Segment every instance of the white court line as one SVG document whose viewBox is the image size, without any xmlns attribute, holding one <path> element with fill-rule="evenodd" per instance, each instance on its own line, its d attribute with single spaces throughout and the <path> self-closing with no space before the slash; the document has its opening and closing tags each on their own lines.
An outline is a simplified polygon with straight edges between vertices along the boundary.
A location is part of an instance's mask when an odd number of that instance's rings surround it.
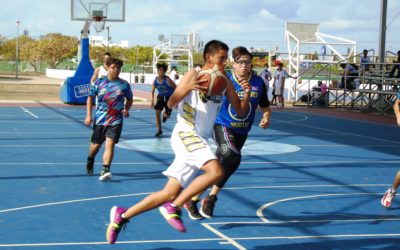
<svg viewBox="0 0 400 250">
<path fill-rule="evenodd" d="M 273 222 L 266 218 L 263 214 L 263 210 L 264 210 L 269 207 L 277 204 L 283 202 L 291 201 L 296 200 L 310 199 L 314 198 L 323 197 L 342 196 L 357 195 L 379 195 L 382 193 L 347 193 L 345 194 L 341 193 L 338 193 L 334 194 L 324 194 L 305 196 L 301 196 L 293 197 L 282 199 L 267 203 L 258 208 L 256 212 L 257 215 L 260 219 L 261 220 L 266 223 L 273 223 Z M 342 220 L 345 221 L 352 221 L 350 220 Z M 335 220 L 338 221 L 342 221 L 340 220 Z"/>
<path fill-rule="evenodd" d="M 357 136 L 363 138 L 370 139 L 378 141 L 394 143 L 395 144 L 399 144 L 400 142 L 387 140 L 379 138 L 367 136 L 362 135 L 358 134 L 341 131 L 336 130 L 332 129 L 326 129 L 326 128 L 309 125 L 296 123 L 296 126 L 308 127 L 309 128 L 321 130 L 331 132 L 335 132 L 339 134 L 346 135 Z M 350 120 L 354 121 L 358 121 L 356 120 L 354 120 L 350 119 Z M 290 121 L 288 121 L 288 123 L 293 123 Z M 287 113 L 290 114 L 292 113 Z M 365 121 L 360 121 L 363 122 Z M 338 119 L 340 119 L 339 117 Z M 322 137 L 321 139 L 323 139 Z"/>
<path fill-rule="evenodd" d="M 64 201 L 47 203 L 40 204 L 27 206 L 14 208 L 2 210 L 0 210 L 0 213 L 12 212 L 22 210 L 48 206 L 59 205 L 65 204 L 82 202 L 100 200 L 115 198 L 128 197 L 146 195 L 153 193 L 151 192 L 145 192 L 147 193 L 142 193 L 126 194 L 122 195 L 106 196 L 93 198 L 89 198 L 73 200 Z"/>
<path fill-rule="evenodd" d="M 201 224 L 212 232 L 222 237 L 230 242 L 238 243 L 235 241 L 242 240 L 250 240 L 248 239 L 256 240 L 289 239 L 302 239 L 331 238 L 335 238 L 366 237 L 381 237 L 385 236 L 387 237 L 391 236 L 392 237 L 399 236 L 400 234 L 358 234 L 336 235 L 311 235 L 289 236 L 254 237 L 236 238 L 231 238 L 223 234 L 219 231 L 211 226 L 211 225 L 246 224 L 275 224 L 298 223 L 304 223 L 327 222 L 360 222 L 393 221 L 400 221 L 400 218 L 397 219 L 391 218 L 359 219 L 347 219 L 339 220 L 335 219 L 331 220 L 303 220 L 281 221 L 271 221 L 264 217 L 262 211 L 268 207 L 283 202 L 295 200 L 314 198 L 320 197 L 333 196 L 363 195 L 371 195 L 382 194 L 380 193 L 348 193 L 344 194 L 343 193 L 339 194 L 323 194 L 306 196 L 298 197 L 293 197 L 279 200 L 265 204 L 259 208 L 256 212 L 261 221 L 235 222 L 226 222 L 204 223 Z M 299 186 L 292 186 L 295 187 Z M 242 247 L 241 245 L 238 246 Z"/>
<path fill-rule="evenodd" d="M 30 243 L 22 244 L 0 244 L 0 247 L 28 247 L 49 246 L 65 246 L 86 245 L 109 245 L 109 243 L 105 242 L 66 242 L 62 243 L 61 242 L 57 243 L 36 243 L 28 244 Z M 197 239 L 169 240 L 152 240 L 130 241 L 119 241 L 115 244 L 117 245 L 122 244 L 136 244 L 157 243 L 178 243 L 183 242 L 181 243 L 192 242 L 196 242 L 215 241 L 219 241 L 222 239 L 220 238 L 195 238 Z"/>
<path fill-rule="evenodd" d="M 217 230 L 210 226 L 206 223 L 201 223 L 204 227 L 218 236 L 219 236 L 235 247 L 240 250 L 246 250 L 246 248 L 245 248 L 238 243 L 236 241 L 229 237 Z"/>
<path fill-rule="evenodd" d="M 21 109 L 25 112 L 26 112 L 35 118 L 40 118 L 38 116 L 31 112 L 29 110 L 22 106 L 20 106 Z"/>
<path fill-rule="evenodd" d="M 230 239 L 238 241 L 240 240 L 244 241 L 258 240 L 268 240 L 291 239 L 306 239 L 341 238 L 357 238 L 366 237 L 370 238 L 383 237 L 399 237 L 400 234 L 349 234 L 345 235 L 342 234 L 338 235 L 323 235 L 311 236 L 307 235 L 299 236 L 277 236 L 255 237 L 240 237 L 232 238 Z M 108 245 L 108 242 L 67 242 L 65 243 L 36 243 L 28 244 L 30 243 L 22 244 L 0 244 L 0 247 L 27 247 L 50 246 L 65 246 L 88 245 Z M 201 238 L 197 239 L 173 240 L 153 240 L 131 241 L 118 241 L 115 245 L 124 244 L 135 244 L 158 243 L 178 243 L 195 242 L 216 241 L 220 241 L 220 238 Z"/>
<path fill-rule="evenodd" d="M 363 164 L 399 164 L 400 160 L 385 160 L 379 161 L 375 160 L 367 161 L 328 161 L 325 160 L 321 161 L 242 161 L 241 164 L 251 165 L 256 164 L 256 165 L 261 164 L 275 165 L 286 164 L 324 164 L 322 165 L 329 164 L 342 164 L 346 163 Z M 0 162 L 0 165 L 63 165 L 67 164 L 72 165 L 80 165 L 83 163 L 81 162 L 41 162 L 4 162 Z M 113 162 L 113 165 L 131 165 L 129 164 L 138 165 L 149 165 L 160 164 L 164 165 L 166 163 L 160 162 L 151 162 L 145 161 L 147 162 Z M 277 168 L 281 168 L 281 166 L 276 166 Z"/>
<path fill-rule="evenodd" d="M 122 241 L 117 244 L 135 244 L 152 243 L 175 242 L 189 242 L 212 241 L 221 241 L 221 239 L 226 241 L 239 249 L 246 249 L 235 241 L 240 240 L 257 240 L 290 239 L 313 238 L 325 238 L 348 237 L 376 237 L 380 236 L 391 237 L 399 236 L 400 234 L 364 234 L 342 235 L 332 235 L 312 236 L 308 235 L 302 236 L 290 236 L 258 237 L 249 237 L 231 238 L 223 234 L 216 229 L 211 227 L 212 224 L 228 224 L 239 223 L 243 224 L 247 222 L 217 222 L 213 223 L 201 223 L 204 227 L 222 238 L 188 239 L 182 240 L 152 240 L 130 241 Z M 147 195 L 152 192 L 146 192 L 144 193 L 138 193 L 118 195 L 98 197 L 65 201 L 56 202 L 40 204 L 8 209 L 0 210 L 0 213 L 12 212 L 22 210 L 31 209 L 39 207 L 59 205 L 74 203 L 107 199 Z M 68 243 L 37 243 L 15 244 L 0 244 L 0 247 L 15 247 L 57 246 L 80 245 L 99 245 L 108 244 L 105 242 L 70 242 Z M 336 187 L 359 186 L 379 186 L 384 184 L 354 184 L 352 185 L 307 185 L 301 186 L 297 185 L 289 186 L 265 186 L 262 188 L 270 188 L 285 187 L 289 188 L 310 187 L 320 187 L 324 186 L 329 187 L 336 186 Z M 265 222 L 257 222 L 253 221 L 246 224 L 259 223 L 268 224 Z M 242 189 L 249 189 L 253 187 L 242 187 Z M 236 187 L 235 189 L 240 189 Z"/>
</svg>

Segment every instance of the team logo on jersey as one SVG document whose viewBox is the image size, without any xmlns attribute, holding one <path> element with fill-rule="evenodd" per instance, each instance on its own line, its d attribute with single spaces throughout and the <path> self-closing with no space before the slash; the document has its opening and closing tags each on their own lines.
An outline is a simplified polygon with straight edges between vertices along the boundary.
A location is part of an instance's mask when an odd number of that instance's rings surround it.
<svg viewBox="0 0 400 250">
<path fill-rule="evenodd" d="M 234 109 L 231 104 L 229 104 L 228 111 L 231 118 L 236 121 L 244 121 L 248 120 L 249 117 L 251 113 L 252 108 L 252 104 L 253 103 L 249 102 L 249 109 L 247 113 L 244 117 L 239 116 L 234 110 Z"/>
</svg>

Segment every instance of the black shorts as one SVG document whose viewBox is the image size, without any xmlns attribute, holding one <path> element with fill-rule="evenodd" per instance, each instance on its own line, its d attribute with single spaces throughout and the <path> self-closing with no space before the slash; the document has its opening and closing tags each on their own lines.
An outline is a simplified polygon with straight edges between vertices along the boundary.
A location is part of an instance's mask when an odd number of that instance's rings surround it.
<svg viewBox="0 0 400 250">
<path fill-rule="evenodd" d="M 91 142 L 95 144 L 102 144 L 106 139 L 107 138 L 113 139 L 115 143 L 118 143 L 122 130 L 122 124 L 116 124 L 118 125 L 107 126 L 97 125 L 93 125 L 93 129 L 91 138 Z"/>
<path fill-rule="evenodd" d="M 171 114 L 172 110 L 168 108 L 167 103 L 170 97 L 171 96 L 161 96 L 157 95 L 157 101 L 154 107 L 155 110 L 165 110 L 165 113 L 169 115 Z"/>
<path fill-rule="evenodd" d="M 218 147 L 217 152 L 217 156 L 219 157 L 227 152 L 228 150 L 229 149 L 238 154 L 240 154 L 242 148 L 247 139 L 247 134 L 240 134 L 236 133 L 231 129 L 227 127 L 219 125 L 215 125 L 214 128 L 214 137 Z"/>
</svg>

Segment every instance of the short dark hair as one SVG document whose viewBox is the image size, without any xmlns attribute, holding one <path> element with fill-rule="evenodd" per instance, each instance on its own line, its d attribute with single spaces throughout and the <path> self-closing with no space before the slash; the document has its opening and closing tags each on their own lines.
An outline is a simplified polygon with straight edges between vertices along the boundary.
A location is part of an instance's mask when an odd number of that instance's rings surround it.
<svg viewBox="0 0 400 250">
<path fill-rule="evenodd" d="M 123 64 L 123 61 L 121 59 L 115 58 L 110 58 L 109 66 L 110 65 L 115 64 L 117 67 L 122 68 Z"/>
<path fill-rule="evenodd" d="M 369 50 L 365 49 L 364 48 L 363 53 L 368 52 L 368 51 Z"/>
<path fill-rule="evenodd" d="M 110 56 L 111 58 L 111 53 L 107 52 L 106 51 L 103 55 L 103 57 L 106 56 Z"/>
<path fill-rule="evenodd" d="M 156 66 L 157 70 L 161 68 L 164 70 L 165 73 L 168 69 L 168 65 L 161 63 L 157 63 Z"/>
<path fill-rule="evenodd" d="M 236 59 L 242 56 L 247 55 L 250 57 L 251 60 L 253 57 L 252 55 L 245 47 L 239 46 L 232 49 L 232 56 L 234 60 L 238 60 Z"/>
<path fill-rule="evenodd" d="M 210 40 L 205 46 L 203 53 L 203 58 L 206 63 L 206 54 L 210 54 L 214 55 L 215 54 L 220 50 L 230 51 L 228 45 L 221 41 L 217 40 Z"/>
</svg>

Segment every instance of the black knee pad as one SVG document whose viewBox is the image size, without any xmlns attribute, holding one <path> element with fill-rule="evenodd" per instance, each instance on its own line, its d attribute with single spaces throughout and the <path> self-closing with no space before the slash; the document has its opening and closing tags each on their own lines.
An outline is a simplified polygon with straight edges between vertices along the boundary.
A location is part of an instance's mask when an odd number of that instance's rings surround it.
<svg viewBox="0 0 400 250">
<path fill-rule="evenodd" d="M 241 160 L 241 154 L 239 154 L 231 149 L 227 147 L 224 147 L 224 145 L 221 145 L 220 151 L 219 153 L 221 157 L 220 158 L 222 166 L 223 166 L 224 174 L 223 178 L 216 185 L 220 188 L 222 188 L 231 175 L 236 171 L 240 164 Z"/>
</svg>

